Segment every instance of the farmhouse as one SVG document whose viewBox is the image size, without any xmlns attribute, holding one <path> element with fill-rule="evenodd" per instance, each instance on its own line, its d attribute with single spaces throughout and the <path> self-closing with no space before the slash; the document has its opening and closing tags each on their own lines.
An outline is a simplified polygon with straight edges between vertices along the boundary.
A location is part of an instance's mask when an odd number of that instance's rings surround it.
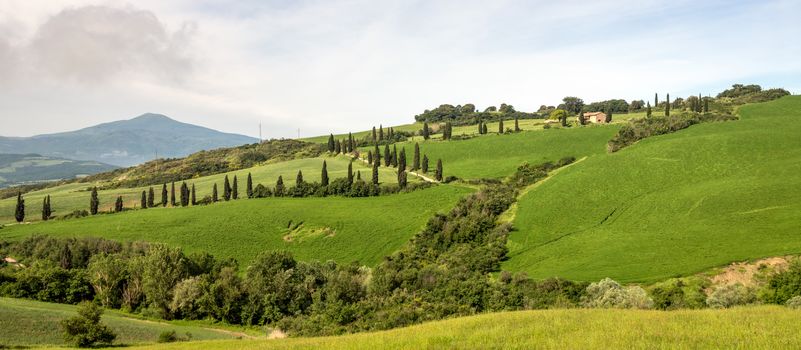
<svg viewBox="0 0 801 350">
<path fill-rule="evenodd" d="M 605 113 L 601 112 L 588 112 L 583 114 L 583 115 L 585 119 L 588 123 L 606 123 L 606 120 L 607 116 Z"/>
</svg>

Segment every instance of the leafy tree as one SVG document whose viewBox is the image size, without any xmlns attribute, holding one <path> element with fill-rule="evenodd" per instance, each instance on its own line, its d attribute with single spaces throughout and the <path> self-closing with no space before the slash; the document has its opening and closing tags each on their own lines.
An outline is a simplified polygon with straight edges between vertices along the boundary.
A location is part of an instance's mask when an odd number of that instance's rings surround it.
<svg viewBox="0 0 801 350">
<path fill-rule="evenodd" d="M 228 202 L 231 198 L 231 188 L 228 176 L 226 174 L 224 178 L 223 191 L 223 199 Z"/>
<path fill-rule="evenodd" d="M 438 159 L 437 162 L 435 174 L 435 179 L 438 181 L 442 181 L 443 177 L 443 174 L 442 163 L 441 159 Z"/>
<path fill-rule="evenodd" d="M 428 171 L 429 165 L 429 161 L 427 155 L 423 155 L 421 169 L 423 173 L 427 173 Z"/>
<path fill-rule="evenodd" d="M 401 188 L 406 188 L 407 184 L 407 173 L 404 171 L 400 169 L 398 171 L 398 179 L 397 177 L 398 182 L 398 186 Z"/>
<path fill-rule="evenodd" d="M 321 174 L 321 185 L 324 186 L 328 186 L 329 182 L 328 174 L 327 169 L 327 164 L 325 160 L 323 162 Z"/>
<path fill-rule="evenodd" d="M 384 150 L 384 166 L 389 167 L 392 161 L 392 158 L 390 153 L 390 149 L 388 145 L 385 145 Z"/>
<path fill-rule="evenodd" d="M 217 202 L 218 200 L 218 192 L 217 185 L 215 182 L 213 185 L 212 198 L 212 202 Z"/>
<path fill-rule="evenodd" d="M 296 186 L 300 185 L 304 183 L 303 175 L 301 170 L 299 170 L 296 176 Z"/>
<path fill-rule="evenodd" d="M 499 124 L 498 133 L 503 135 L 504 131 L 503 119 L 499 119 Z"/>
<path fill-rule="evenodd" d="M 553 120 L 558 120 L 561 122 L 562 126 L 566 126 L 567 124 L 568 112 L 562 109 L 554 109 L 550 114 L 549 118 Z"/>
<path fill-rule="evenodd" d="M 248 173 L 246 184 L 246 193 L 248 198 L 252 198 L 253 196 L 253 185 L 251 173 Z"/>
<path fill-rule="evenodd" d="M 328 139 L 327 146 L 328 152 L 329 152 L 333 153 L 335 150 L 335 146 L 333 134 L 330 134 Z"/>
<path fill-rule="evenodd" d="M 281 175 L 279 175 L 279 176 L 274 189 L 274 195 L 278 197 L 279 197 L 283 196 L 284 190 L 284 183 Z"/>
<path fill-rule="evenodd" d="M 147 195 L 146 191 L 143 190 L 141 194 L 141 201 L 140 205 L 142 209 L 147 209 Z"/>
<path fill-rule="evenodd" d="M 379 162 L 375 162 L 373 165 L 372 170 L 372 182 L 374 185 L 378 185 L 379 183 L 378 163 Z"/>
<path fill-rule="evenodd" d="M 232 199 L 236 200 L 237 198 L 238 200 L 238 180 L 236 175 L 235 174 L 233 178 L 232 193 Z"/>
<path fill-rule="evenodd" d="M 188 260 L 179 248 L 171 248 L 164 245 L 152 245 L 148 251 L 144 261 L 143 282 L 143 289 L 147 302 L 161 312 L 162 317 L 166 319 L 171 319 L 171 315 L 169 306 L 173 298 L 173 289 L 180 281 L 188 276 Z"/>
<path fill-rule="evenodd" d="M 423 123 L 422 134 L 424 140 L 428 140 L 430 138 L 430 134 L 429 127 L 426 121 Z"/>
<path fill-rule="evenodd" d="M 90 214 L 95 216 L 98 212 L 99 207 L 100 203 L 98 197 L 97 187 L 93 187 L 91 192 L 90 199 Z"/>
<path fill-rule="evenodd" d="M 15 214 L 15 218 L 18 223 L 21 223 L 24 219 L 25 215 L 25 211 L 24 200 L 21 194 L 21 192 L 18 192 L 17 203 L 16 202 Z"/>
<path fill-rule="evenodd" d="M 416 171 L 420 169 L 420 151 L 419 144 L 415 143 L 412 168 L 411 169 L 412 171 Z"/>
<path fill-rule="evenodd" d="M 114 332 L 104 324 L 100 323 L 103 310 L 102 308 L 90 302 L 82 302 L 78 308 L 78 316 L 66 319 L 61 322 L 61 326 L 64 332 L 64 338 L 66 342 L 80 348 L 91 347 L 97 344 L 103 344 L 110 345 L 116 338 Z"/>
<path fill-rule="evenodd" d="M 558 108 L 564 110 L 571 114 L 577 114 L 581 112 L 584 105 L 584 101 L 577 97 L 573 97 L 570 96 L 563 98 L 563 104 Z"/>
<path fill-rule="evenodd" d="M 148 200 L 147 198 L 148 203 L 148 207 L 154 207 L 155 205 L 155 195 L 153 187 L 151 186 L 148 191 Z"/>
<path fill-rule="evenodd" d="M 168 203 L 168 193 L 166 183 L 164 183 L 162 189 L 162 196 L 161 205 L 164 207 L 166 207 Z"/>
<path fill-rule="evenodd" d="M 177 205 L 175 190 L 175 182 L 172 182 L 171 184 L 170 199 L 170 205 L 174 207 L 175 206 Z"/>
<path fill-rule="evenodd" d="M 478 134 L 483 134 L 483 122 L 479 121 L 478 126 Z"/>
<path fill-rule="evenodd" d="M 399 155 L 397 156 L 398 158 L 397 164 L 398 170 L 402 172 L 406 170 L 406 157 L 405 148 L 402 148 Z"/>
<path fill-rule="evenodd" d="M 351 160 L 348 165 L 347 176 L 347 180 L 349 184 L 352 184 L 353 182 L 353 172 L 352 167 L 353 161 Z M 327 180 L 326 183 L 327 185 Z"/>
<path fill-rule="evenodd" d="M 583 113 L 579 113 L 577 117 L 577 122 L 578 120 L 579 125 L 586 125 L 586 119 Z"/>
<path fill-rule="evenodd" d="M 498 111 L 503 114 L 510 114 L 515 112 L 515 110 L 513 106 L 512 105 L 508 105 L 504 103 L 502 103 L 499 108 Z"/>
<path fill-rule="evenodd" d="M 667 96 L 666 98 L 668 102 L 666 102 L 665 107 L 665 116 L 670 116 L 670 107 L 669 100 L 670 102 L 669 94 L 665 95 Z"/>
<path fill-rule="evenodd" d="M 110 308 L 119 306 L 122 300 L 123 286 L 126 280 L 128 273 L 127 269 L 128 263 L 119 255 L 102 253 L 91 256 L 87 269 L 89 280 L 95 292 L 95 299 L 99 301 L 102 306 Z"/>
</svg>

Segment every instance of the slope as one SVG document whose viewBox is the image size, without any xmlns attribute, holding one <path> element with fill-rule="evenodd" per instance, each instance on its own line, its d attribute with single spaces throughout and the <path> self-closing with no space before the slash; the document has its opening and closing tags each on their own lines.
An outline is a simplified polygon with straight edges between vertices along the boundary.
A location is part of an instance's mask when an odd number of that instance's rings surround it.
<svg viewBox="0 0 801 350">
<path fill-rule="evenodd" d="M 22 184 L 65 179 L 71 179 L 77 176 L 94 174 L 115 169 L 117 167 L 93 161 L 78 161 L 67 159 L 42 156 L 37 154 L 0 154 L 0 188 Z"/>
<path fill-rule="evenodd" d="M 516 230 L 509 239 L 510 257 L 503 269 L 526 272 L 533 277 L 561 277 L 580 280 L 597 280 L 606 276 L 623 281 L 652 281 L 660 278 L 691 273 L 733 261 L 801 252 L 801 147 L 801 97 L 787 97 L 773 102 L 744 106 L 740 108 L 741 121 L 703 124 L 672 134 L 649 138 L 614 154 L 596 154 L 564 171 L 526 194 L 519 202 L 515 224 Z"/>
</svg>

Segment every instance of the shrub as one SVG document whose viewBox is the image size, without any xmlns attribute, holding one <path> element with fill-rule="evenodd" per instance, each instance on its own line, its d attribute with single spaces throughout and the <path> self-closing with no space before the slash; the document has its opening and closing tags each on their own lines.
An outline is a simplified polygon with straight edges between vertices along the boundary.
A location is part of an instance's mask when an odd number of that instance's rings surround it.
<svg viewBox="0 0 801 350">
<path fill-rule="evenodd" d="M 801 260 L 795 260 L 790 263 L 789 268 L 785 271 L 776 274 L 770 277 L 767 284 L 760 293 L 759 298 L 764 303 L 785 304 L 791 298 L 795 296 L 801 295 Z"/>
<path fill-rule="evenodd" d="M 728 308 L 739 305 L 746 305 L 756 301 L 756 296 L 754 290 L 739 284 L 726 285 L 718 287 L 709 295 L 706 301 L 707 305 L 712 308 Z"/>
<path fill-rule="evenodd" d="M 582 299 L 581 305 L 585 307 L 596 308 L 620 308 L 643 309 L 649 309 L 653 307 L 653 301 L 642 288 L 638 286 L 624 287 L 612 279 L 606 278 L 598 282 L 590 284 L 585 291 L 585 295 Z"/>
<path fill-rule="evenodd" d="M 790 298 L 785 304 L 786 306 L 793 309 L 801 309 L 801 295 L 800 295 Z"/>
<path fill-rule="evenodd" d="M 183 341 L 188 341 L 192 339 L 192 334 L 188 332 L 186 333 L 185 337 L 179 337 L 174 329 L 169 331 L 164 331 L 159 334 L 157 341 L 157 343 L 169 343 Z"/>
<path fill-rule="evenodd" d="M 90 302 L 82 302 L 78 309 L 78 316 L 61 321 L 61 325 L 64 330 L 64 337 L 66 342 L 73 344 L 78 347 L 89 347 L 98 344 L 106 344 L 110 345 L 117 336 L 105 325 L 100 323 L 101 317 L 104 309 Z"/>
</svg>

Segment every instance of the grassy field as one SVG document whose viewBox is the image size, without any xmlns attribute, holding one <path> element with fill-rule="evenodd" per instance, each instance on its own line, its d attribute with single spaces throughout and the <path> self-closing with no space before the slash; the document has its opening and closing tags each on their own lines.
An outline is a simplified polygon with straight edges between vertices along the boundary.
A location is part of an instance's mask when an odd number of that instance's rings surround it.
<svg viewBox="0 0 801 350">
<path fill-rule="evenodd" d="M 614 154 L 599 152 L 566 169 L 521 198 L 514 224 L 517 230 L 509 236 L 510 259 L 504 264 L 503 269 L 526 272 L 533 277 L 559 277 L 591 281 L 607 277 L 626 282 L 646 282 L 676 275 L 683 275 L 735 261 L 801 252 L 801 123 L 801 97 L 788 97 L 772 102 L 745 106 L 740 109 L 741 121 L 701 124 L 672 134 L 649 138 Z"/>
<path fill-rule="evenodd" d="M 33 234 L 48 234 L 56 236 L 94 236 L 126 241 L 143 240 L 153 242 L 161 242 L 181 247 L 188 251 L 206 251 L 220 258 L 234 257 L 246 266 L 260 252 L 273 249 L 284 249 L 290 251 L 300 260 L 334 260 L 340 262 L 358 261 L 371 266 L 399 248 L 421 229 L 433 213 L 446 211 L 472 189 L 450 185 L 441 185 L 432 188 L 387 196 L 364 198 L 329 197 L 244 199 L 211 205 L 181 208 L 157 208 L 76 219 L 7 226 L 0 231 L 0 239 L 12 240 L 27 237 Z M 291 220 L 294 229 L 287 228 Z"/>
<path fill-rule="evenodd" d="M 63 345 L 63 335 L 59 324 L 61 320 L 77 315 L 76 306 L 7 298 L 0 298 L 0 349 L 4 346 L 32 346 Z M 154 343 L 161 332 L 174 330 L 180 336 L 185 337 L 187 332 L 196 340 L 225 339 L 237 338 L 242 335 L 228 330 L 215 329 L 210 326 L 199 323 L 154 321 L 133 318 L 119 311 L 106 310 L 102 318 L 102 322 L 108 325 L 117 335 L 116 344 L 131 344 Z"/>
<path fill-rule="evenodd" d="M 387 331 L 357 334 L 334 337 L 257 340 L 212 341 L 166 344 L 144 347 L 140 349 L 301 349 L 323 348 L 330 349 L 706 349 L 773 349 L 801 347 L 801 312 L 777 306 L 762 306 L 724 310 L 642 311 L 589 309 L 524 311 L 490 314 L 452 319 Z"/>
<path fill-rule="evenodd" d="M 222 193 L 224 176 L 228 175 L 232 182 L 235 174 L 238 178 L 240 196 L 245 196 L 246 177 L 248 173 L 252 174 L 254 185 L 261 183 L 268 187 L 273 187 L 279 176 L 283 176 L 285 187 L 294 185 L 298 169 L 303 172 L 305 181 L 309 182 L 320 181 L 323 159 L 327 162 L 329 178 L 333 179 L 346 176 L 349 158 L 343 156 L 302 159 L 264 165 L 227 173 L 208 176 L 187 180 L 187 184 L 195 184 L 198 200 L 207 195 L 211 195 L 213 184 L 217 183 L 220 197 Z M 91 184 L 81 183 L 79 184 L 69 184 L 28 193 L 25 197 L 27 212 L 26 221 L 37 221 L 41 219 L 41 209 L 43 197 L 50 194 L 52 206 L 57 216 L 66 214 L 78 209 L 88 210 L 90 193 L 87 189 Z M 122 195 L 128 208 L 140 207 L 141 191 L 148 190 L 148 186 L 138 188 L 124 188 L 99 191 L 101 210 L 108 210 L 113 207 L 116 197 Z M 15 197 L 0 200 L 0 224 L 14 222 L 14 212 L 16 201 Z M 393 169 L 380 167 L 380 181 L 390 183 L 396 182 L 397 176 Z M 363 162 L 354 162 L 354 172 L 360 171 L 365 180 L 371 177 L 371 169 Z M 161 186 L 154 186 L 157 202 L 161 201 Z M 409 181 L 417 181 L 417 177 L 409 176 Z M 178 192 L 180 183 L 176 183 L 176 192 Z"/>
</svg>

